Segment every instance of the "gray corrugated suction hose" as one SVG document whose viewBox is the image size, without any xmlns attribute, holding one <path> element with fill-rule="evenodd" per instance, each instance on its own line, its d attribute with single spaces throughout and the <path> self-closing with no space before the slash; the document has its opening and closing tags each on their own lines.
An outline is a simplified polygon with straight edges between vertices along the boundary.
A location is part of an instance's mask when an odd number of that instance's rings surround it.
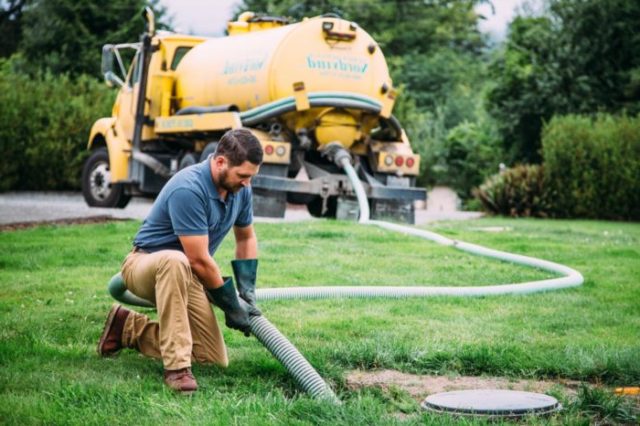
<svg viewBox="0 0 640 426">
<path fill-rule="evenodd" d="M 343 151 L 334 153 L 335 162 L 344 169 L 356 193 L 360 209 L 359 223 L 378 226 L 390 230 L 427 239 L 436 243 L 452 247 L 469 253 L 542 269 L 551 272 L 562 274 L 564 277 L 515 284 L 497 285 L 490 286 L 420 287 L 312 287 L 277 289 L 262 289 L 256 291 L 257 300 L 292 298 L 360 297 L 404 297 L 445 295 L 454 296 L 481 296 L 503 294 L 523 294 L 579 286 L 584 282 L 584 278 L 578 271 L 560 264 L 531 257 L 490 249 L 477 245 L 450 239 L 432 232 L 382 221 L 370 220 L 369 215 L 369 207 L 365 192 L 350 161 L 350 154 L 342 148 Z"/>
<path fill-rule="evenodd" d="M 326 400 L 337 404 L 341 403 L 333 391 L 317 372 L 290 342 L 280 333 L 278 329 L 263 316 L 252 316 L 250 319 L 251 331 L 256 337 L 282 364 L 294 378 L 301 388 L 311 396 L 316 399 Z"/>
<path fill-rule="evenodd" d="M 302 389 L 314 398 L 340 404 L 339 400 L 333 391 L 317 372 L 296 348 L 280 333 L 278 329 L 263 316 L 251 316 L 250 321 L 251 331 L 256 337 L 288 371 Z M 109 292 L 114 299 L 126 304 L 145 307 L 155 307 L 152 303 L 135 295 L 127 290 L 121 274 L 117 273 L 111 279 L 108 285 Z"/>
</svg>

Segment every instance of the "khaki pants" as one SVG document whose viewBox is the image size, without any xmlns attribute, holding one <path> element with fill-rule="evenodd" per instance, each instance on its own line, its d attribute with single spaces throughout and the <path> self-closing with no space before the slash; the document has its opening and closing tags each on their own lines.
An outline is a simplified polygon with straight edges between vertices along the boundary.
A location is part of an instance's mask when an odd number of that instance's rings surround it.
<svg viewBox="0 0 640 426">
<path fill-rule="evenodd" d="M 189 262 L 184 253 L 176 250 L 163 250 L 152 253 L 134 251 L 128 254 L 122 266 L 122 275 L 127 289 L 136 295 L 156 304 L 159 321 L 152 321 L 146 316 L 133 311 L 126 320 L 123 331 L 122 344 L 127 347 L 136 349 L 145 355 L 162 359 L 165 369 L 172 370 L 190 367 L 193 361 L 201 363 L 212 363 L 225 367 L 229 364 L 223 337 L 201 283 L 190 267 Z"/>
</svg>

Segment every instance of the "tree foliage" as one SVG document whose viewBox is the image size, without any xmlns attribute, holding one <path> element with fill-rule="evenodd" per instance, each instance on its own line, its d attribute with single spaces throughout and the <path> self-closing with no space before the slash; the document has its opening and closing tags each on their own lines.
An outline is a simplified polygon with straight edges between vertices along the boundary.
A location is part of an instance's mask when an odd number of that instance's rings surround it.
<svg viewBox="0 0 640 426">
<path fill-rule="evenodd" d="M 500 123 L 503 139 L 512 161 L 541 162 L 540 140 L 543 123 L 556 114 L 628 111 L 632 113 L 640 110 L 640 37 L 637 29 L 640 18 L 640 3 L 635 0 L 549 0 L 548 12 L 542 17 L 518 17 L 511 23 L 505 49 L 497 57 L 490 69 L 490 75 L 495 85 L 488 95 L 488 108 Z"/>
<path fill-rule="evenodd" d="M 11 61 L 0 59 L 0 154 L 0 190 L 44 190 L 79 189 L 82 163 L 87 153 L 86 146 L 92 123 L 98 118 L 108 115 L 116 94 L 95 78 L 87 76 L 72 78 L 66 75 L 56 76 L 48 72 L 32 77 L 25 74 L 14 72 Z"/>
<path fill-rule="evenodd" d="M 22 15 L 22 32 L 19 47 L 26 61 L 26 70 L 32 73 L 47 70 L 55 74 L 68 73 L 73 76 L 84 74 L 100 76 L 100 62 L 101 48 L 103 44 L 137 41 L 144 28 L 144 23 L 139 13 L 147 3 L 145 0 L 112 0 L 108 2 L 98 2 L 90 0 L 30 0 Z M 159 0 L 153 0 L 150 5 L 154 9 L 159 28 L 166 26 L 163 21 L 164 9 L 159 4 Z"/>
<path fill-rule="evenodd" d="M 0 0 L 0 57 L 8 57 L 16 51 L 20 40 L 20 36 L 22 29 L 22 13 L 27 0 Z"/>
<path fill-rule="evenodd" d="M 114 0 L 106 3 L 93 0 L 0 0 L 0 174 L 3 178 L 0 184 L 0 190 L 29 189 L 33 190 L 78 189 L 82 162 L 86 155 L 86 143 L 92 123 L 98 118 L 109 114 L 115 94 L 96 78 L 100 76 L 101 48 L 102 44 L 137 41 L 144 28 L 140 13 L 147 2 L 143 0 Z M 164 9 L 154 0 L 151 4 L 160 28 L 167 26 L 163 23 Z"/>
</svg>

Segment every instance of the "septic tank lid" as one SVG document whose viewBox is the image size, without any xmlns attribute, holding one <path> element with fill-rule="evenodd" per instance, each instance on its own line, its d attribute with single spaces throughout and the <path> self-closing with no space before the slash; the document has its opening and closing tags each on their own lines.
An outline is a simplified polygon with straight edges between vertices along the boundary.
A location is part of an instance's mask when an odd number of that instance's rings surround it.
<svg viewBox="0 0 640 426">
<path fill-rule="evenodd" d="M 519 417 L 527 415 L 538 415 L 547 414 L 561 410 L 562 406 L 554 397 L 543 394 L 519 391 L 487 389 L 489 390 L 468 390 L 447 392 L 430 395 L 421 404 L 422 408 L 428 411 L 458 415 L 501 417 Z"/>
</svg>

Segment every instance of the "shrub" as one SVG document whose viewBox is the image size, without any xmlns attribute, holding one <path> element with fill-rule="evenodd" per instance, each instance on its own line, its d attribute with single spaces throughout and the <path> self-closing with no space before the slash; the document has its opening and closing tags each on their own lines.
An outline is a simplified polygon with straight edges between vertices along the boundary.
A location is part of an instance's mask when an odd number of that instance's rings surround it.
<svg viewBox="0 0 640 426">
<path fill-rule="evenodd" d="M 545 217 L 549 215 L 550 207 L 547 202 L 544 187 L 544 168 L 539 165 L 520 165 L 501 172 L 488 178 L 474 193 L 475 197 L 479 199 L 484 209 L 488 212 L 495 214 L 517 217 Z"/>
<path fill-rule="evenodd" d="M 0 190 L 62 190 L 79 188 L 82 163 L 86 154 L 86 146 L 91 126 L 96 119 L 108 115 L 115 95 L 106 86 L 93 78 L 84 75 L 74 80 L 65 75 L 57 76 L 48 73 L 33 77 L 14 71 L 11 61 L 0 61 L 0 176 Z"/>
<path fill-rule="evenodd" d="M 561 117 L 555 117 L 544 127 L 542 140 L 545 169 L 545 181 L 555 216 L 626 220 L 640 220 L 640 117 L 600 115 L 594 117 L 571 115 Z"/>
<path fill-rule="evenodd" d="M 496 171 L 502 159 L 502 154 L 497 137 L 487 122 L 468 122 L 464 121 L 448 131 L 444 138 L 434 140 L 423 157 L 426 165 L 426 173 L 430 179 L 430 183 L 435 183 L 448 185 L 454 188 L 462 200 L 466 200 L 472 196 L 472 189 L 482 183 L 485 178 Z"/>
</svg>

